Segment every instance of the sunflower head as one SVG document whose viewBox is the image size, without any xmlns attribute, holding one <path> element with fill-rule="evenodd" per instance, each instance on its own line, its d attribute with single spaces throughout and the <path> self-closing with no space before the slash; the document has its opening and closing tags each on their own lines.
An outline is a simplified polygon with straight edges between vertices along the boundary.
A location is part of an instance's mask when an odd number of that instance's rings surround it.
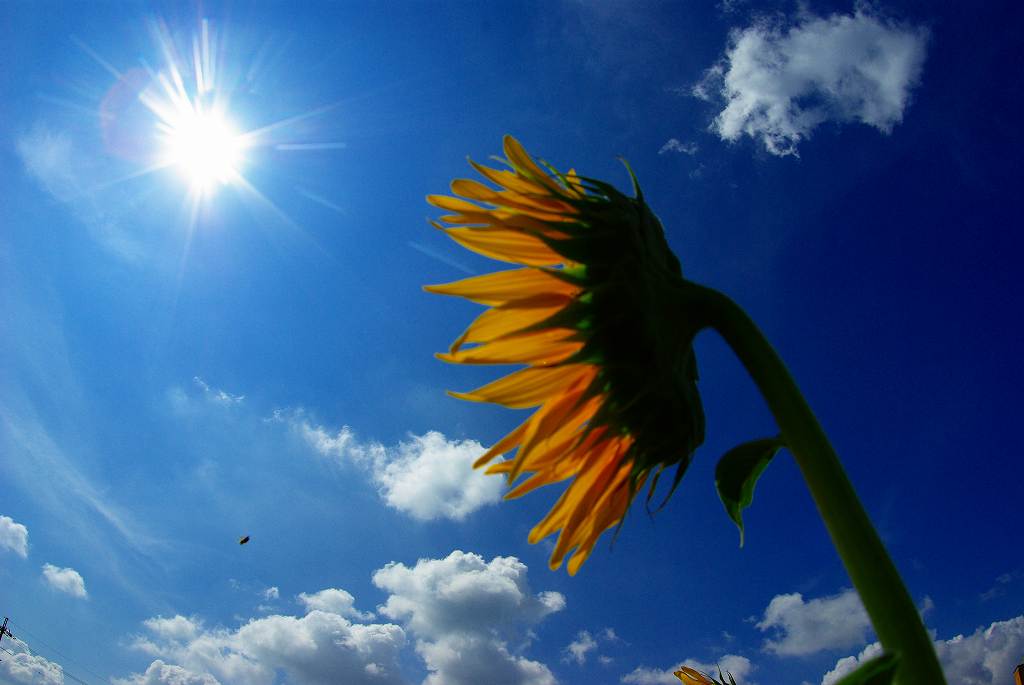
<svg viewBox="0 0 1024 685">
<path fill-rule="evenodd" d="M 704 437 L 704 415 L 696 386 L 697 370 L 691 343 L 698 328 L 679 312 L 686 285 L 678 261 L 667 245 L 661 224 L 645 202 L 634 177 L 634 197 L 626 196 L 607 183 L 538 165 L 514 138 L 505 136 L 505 169 L 470 164 L 495 187 L 462 178 L 451 183 L 454 196 L 428 195 L 428 202 L 448 212 L 436 226 L 468 249 L 520 267 L 426 288 L 430 292 L 459 296 L 489 306 L 440 358 L 453 363 L 526 365 L 521 369 L 472 392 L 452 394 L 467 400 L 492 402 L 515 408 L 538 408 L 525 422 L 491 448 L 475 465 L 481 466 L 514 449 L 515 458 L 491 464 L 487 473 L 504 473 L 511 483 L 527 475 L 507 496 L 516 497 L 542 485 L 573 479 L 557 504 L 530 534 L 531 543 L 560 530 L 550 564 L 555 569 L 572 549 L 568 570 L 575 574 L 603 531 L 620 523 L 637 492 L 650 479 L 651 493 L 662 470 L 675 465 L 677 484 Z"/>
</svg>

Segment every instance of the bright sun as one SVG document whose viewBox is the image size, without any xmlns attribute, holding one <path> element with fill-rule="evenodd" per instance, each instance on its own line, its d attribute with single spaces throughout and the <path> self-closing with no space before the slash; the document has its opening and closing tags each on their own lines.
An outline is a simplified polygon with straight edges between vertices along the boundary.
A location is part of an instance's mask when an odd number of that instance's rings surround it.
<svg viewBox="0 0 1024 685">
<path fill-rule="evenodd" d="M 210 191 L 220 184 L 230 183 L 239 177 L 239 166 L 242 160 L 242 139 L 221 114 L 189 109 L 165 123 L 164 144 L 164 162 L 177 168 L 195 190 Z"/>
</svg>

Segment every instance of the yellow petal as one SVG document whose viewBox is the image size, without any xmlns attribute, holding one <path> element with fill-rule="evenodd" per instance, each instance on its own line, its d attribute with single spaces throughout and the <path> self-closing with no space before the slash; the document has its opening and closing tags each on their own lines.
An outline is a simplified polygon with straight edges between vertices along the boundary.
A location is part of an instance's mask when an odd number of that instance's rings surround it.
<svg viewBox="0 0 1024 685">
<path fill-rule="evenodd" d="M 522 302 L 504 306 L 490 308 L 482 313 L 451 346 L 450 352 L 456 352 L 463 344 L 489 342 L 537 324 L 554 315 L 572 300 L 569 296 L 560 294 L 546 294 Z"/>
<path fill-rule="evenodd" d="M 487 203 L 497 207 L 514 209 L 518 211 L 540 219 L 557 222 L 565 220 L 564 216 L 568 213 L 572 213 L 572 209 L 567 205 L 549 203 L 531 198 L 511 191 L 496 191 L 477 181 L 469 179 L 457 179 L 451 182 L 451 191 L 460 196 Z"/>
<path fill-rule="evenodd" d="M 691 668 L 681 666 L 680 669 L 673 673 L 678 679 L 686 685 L 713 685 L 713 681 L 709 680 L 705 675 Z"/>
<path fill-rule="evenodd" d="M 555 181 L 535 163 L 519 142 L 513 136 L 507 135 L 503 139 L 505 155 L 517 172 L 535 182 L 541 183 L 556 195 L 562 196 L 566 193 L 565 189 Z"/>
<path fill-rule="evenodd" d="M 575 331 L 564 329 L 548 329 L 504 338 L 500 340 L 473 347 L 465 348 L 455 352 L 436 354 L 437 358 L 450 363 L 475 364 L 531 364 L 535 366 L 546 366 L 565 360 L 581 349 L 584 343 L 571 338 L 577 335 Z"/>
<path fill-rule="evenodd" d="M 585 423 L 593 414 L 599 406 L 602 398 L 597 397 L 584 401 L 581 393 L 590 384 L 591 376 L 576 384 L 580 392 L 568 393 L 565 402 L 553 406 L 551 410 L 542 415 L 538 412 L 532 419 L 533 425 L 517 451 L 510 474 L 510 480 L 515 480 L 522 471 L 537 471 L 547 467 L 553 462 L 560 459 L 571 461 L 570 453 L 578 449 L 590 449 L 582 444 L 587 436 L 583 434 Z"/>
<path fill-rule="evenodd" d="M 474 211 L 466 211 L 455 214 L 442 215 L 440 219 L 449 224 L 456 224 L 474 226 L 491 226 L 505 228 L 519 229 L 536 235 L 554 239 L 564 239 L 569 238 L 570 234 L 553 227 L 552 222 L 542 220 L 523 214 L 497 210 L 480 210 Z"/>
<path fill-rule="evenodd" d="M 468 393 L 449 393 L 454 397 L 474 401 L 489 402 L 503 405 L 512 408 L 527 408 L 539 405 L 550 396 L 560 392 L 574 381 L 581 373 L 585 373 L 587 365 L 570 364 L 548 368 L 528 368 L 513 373 Z"/>
<path fill-rule="evenodd" d="M 613 464 L 605 459 L 606 455 L 614 452 L 616 446 L 614 437 L 611 441 L 601 441 L 592 452 L 594 456 L 586 460 L 577 477 L 565 491 L 545 518 L 532 529 L 528 538 L 530 542 L 534 543 L 563 528 L 576 509 L 581 500 L 585 496 L 590 485 L 602 472 L 602 467 L 606 468 Z M 563 468 L 563 464 L 556 464 L 556 469 Z M 555 563 L 553 568 L 558 567 Z"/>
<path fill-rule="evenodd" d="M 530 268 L 524 268 L 491 273 L 464 279 L 446 284 L 424 286 L 425 291 L 462 297 L 484 305 L 497 305 L 528 300 L 535 297 L 551 294 L 575 295 L 580 289 L 544 271 Z"/>
<path fill-rule="evenodd" d="M 600 505 L 609 495 L 608 487 L 618 472 L 630 468 L 630 463 L 623 464 L 621 460 L 620 444 L 618 440 L 610 443 L 586 468 L 569 487 L 567 492 L 573 491 L 573 503 L 549 562 L 556 566 L 560 564 L 567 552 L 585 542 L 588 529 L 586 522 L 601 513 Z"/>
<path fill-rule="evenodd" d="M 544 185 L 532 181 L 527 178 L 510 171 L 487 167 L 470 160 L 470 164 L 482 175 L 496 184 L 513 191 L 526 195 L 544 195 L 550 197 L 550 193 Z"/>
<path fill-rule="evenodd" d="M 528 422 L 525 422 L 519 426 L 496 443 L 474 462 L 473 469 L 479 468 L 487 463 L 497 456 L 509 451 L 518 445 L 522 437 L 526 431 Z M 507 462 L 499 462 L 496 466 Z"/>
<path fill-rule="evenodd" d="M 592 505 L 593 514 L 580 523 L 575 533 L 573 542 L 577 545 L 567 565 L 567 569 L 570 575 L 574 575 L 592 551 L 597 541 L 604 532 L 620 523 L 632 500 L 634 492 L 629 483 L 631 464 L 624 464 L 611 484 L 604 487 L 604 493 L 600 500 Z M 637 488 L 642 487 L 643 478 L 641 478 Z M 571 528 L 574 524 L 570 522 L 567 527 Z"/>
<path fill-rule="evenodd" d="M 477 212 L 488 211 L 478 205 L 465 200 L 444 195 L 431 194 L 426 196 L 427 202 L 439 208 L 460 213 L 465 212 Z"/>
<path fill-rule="evenodd" d="M 470 161 L 471 165 L 479 172 L 489 180 L 528 200 L 557 213 L 568 213 L 573 214 L 577 212 L 576 208 L 552 195 L 547 187 L 528 180 L 522 176 L 508 171 L 489 168 Z M 560 195 L 565 193 L 563 188 Z"/>
<path fill-rule="evenodd" d="M 555 266 L 564 262 L 565 258 L 550 248 L 541 240 L 531 235 L 515 230 L 492 227 L 462 227 L 444 229 L 446 234 L 464 247 L 483 255 L 497 260 L 533 266 Z"/>
</svg>

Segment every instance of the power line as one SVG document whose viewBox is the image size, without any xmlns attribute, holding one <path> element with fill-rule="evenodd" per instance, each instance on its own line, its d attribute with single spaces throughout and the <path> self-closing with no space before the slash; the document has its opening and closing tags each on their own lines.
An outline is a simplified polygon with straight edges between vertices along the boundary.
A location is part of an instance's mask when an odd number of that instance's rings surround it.
<svg viewBox="0 0 1024 685">
<path fill-rule="evenodd" d="M 5 616 L 3 626 L 0 630 L 0 639 L 6 636 L 22 644 L 28 656 L 37 656 L 45 659 L 59 668 L 63 677 L 73 680 L 81 685 L 93 685 L 68 670 L 63 664 L 52 661 L 37 652 L 24 640 L 15 636 L 8 628 L 8 620 Z M 32 633 L 24 629 L 21 624 L 17 624 L 18 632 L 33 635 L 33 641 L 42 644 L 47 650 L 56 654 L 65 661 L 76 661 L 63 654 L 59 650 L 48 645 Z M 83 670 L 88 671 L 93 677 L 98 678 L 102 683 L 106 679 L 96 674 L 82 664 L 75 662 L 77 666 L 82 666 Z M 13 656 L 18 655 L 0 644 L 0 649 Z"/>
</svg>

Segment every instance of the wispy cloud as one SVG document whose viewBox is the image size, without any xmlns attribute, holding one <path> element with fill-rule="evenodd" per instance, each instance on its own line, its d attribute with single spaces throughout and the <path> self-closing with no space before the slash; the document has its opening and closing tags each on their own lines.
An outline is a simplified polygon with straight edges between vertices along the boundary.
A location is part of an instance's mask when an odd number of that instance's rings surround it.
<svg viewBox="0 0 1024 685">
<path fill-rule="evenodd" d="M 670 138 L 659 150 L 658 154 L 661 155 L 671 152 L 681 153 L 691 156 L 695 155 L 699 149 L 698 145 L 694 142 L 683 142 L 675 138 Z"/>
<path fill-rule="evenodd" d="M 203 392 L 207 399 L 217 403 L 227 405 L 238 404 L 245 400 L 245 395 L 234 395 L 218 388 L 214 388 L 207 384 L 200 376 L 194 376 L 193 381 Z"/>
<path fill-rule="evenodd" d="M 69 567 L 61 568 L 46 562 L 42 569 L 42 577 L 52 588 L 77 598 L 84 599 L 88 597 L 83 577 L 75 570 Z"/>
<path fill-rule="evenodd" d="M 0 516 L 0 549 L 6 549 L 11 551 L 23 558 L 27 558 L 28 546 L 28 530 L 26 526 L 16 522 L 11 518 L 7 516 Z"/>
<path fill-rule="evenodd" d="M 996 578 L 993 586 L 979 595 L 979 598 L 983 601 L 989 601 L 1005 594 L 1008 586 L 1013 583 L 1024 578 L 1024 571 L 1017 569 L 1015 570 L 1001 574 Z"/>
<path fill-rule="evenodd" d="M 122 226 L 115 204 L 108 198 L 100 198 L 94 185 L 99 174 L 94 156 L 81 149 L 69 132 L 40 122 L 16 139 L 15 147 L 22 161 L 25 173 L 37 181 L 42 188 L 57 201 L 65 205 L 76 219 L 83 224 L 95 239 L 117 255 L 130 261 L 138 261 L 144 254 L 142 243 Z"/>
<path fill-rule="evenodd" d="M 35 419 L 15 414 L 4 405 L 0 405 L 0 444 L 8 444 L 11 454 L 18 454 L 20 458 L 10 460 L 8 474 L 18 479 L 27 491 L 34 493 L 59 515 L 76 520 L 81 520 L 76 505 L 83 506 L 102 520 L 135 550 L 148 556 L 164 549 L 164 544 L 143 529 L 130 514 L 116 504 L 81 471 Z M 47 473 L 46 488 L 40 488 L 39 473 Z"/>
<path fill-rule="evenodd" d="M 322 206 L 332 210 L 340 214 L 347 214 L 347 211 L 342 207 L 336 203 L 329 200 L 322 196 L 302 187 L 296 187 L 295 189 L 298 194 Z"/>
<path fill-rule="evenodd" d="M 407 245 L 427 256 L 439 261 L 462 272 L 473 276 L 477 273 L 457 260 L 440 251 L 417 242 L 409 241 Z"/>
<path fill-rule="evenodd" d="M 797 146 L 818 126 L 829 121 L 840 123 L 861 122 L 887 134 L 900 122 L 922 70 L 928 33 L 925 28 L 906 26 L 877 16 L 862 7 L 850 15 L 835 14 L 823 19 L 805 12 L 793 26 L 785 27 L 763 21 L 732 33 L 724 58 L 707 70 L 702 80 L 692 89 L 695 97 L 725 104 L 710 126 L 725 141 L 736 141 L 744 134 L 762 142 L 769 153 L 776 155 L 797 155 Z"/>
</svg>

